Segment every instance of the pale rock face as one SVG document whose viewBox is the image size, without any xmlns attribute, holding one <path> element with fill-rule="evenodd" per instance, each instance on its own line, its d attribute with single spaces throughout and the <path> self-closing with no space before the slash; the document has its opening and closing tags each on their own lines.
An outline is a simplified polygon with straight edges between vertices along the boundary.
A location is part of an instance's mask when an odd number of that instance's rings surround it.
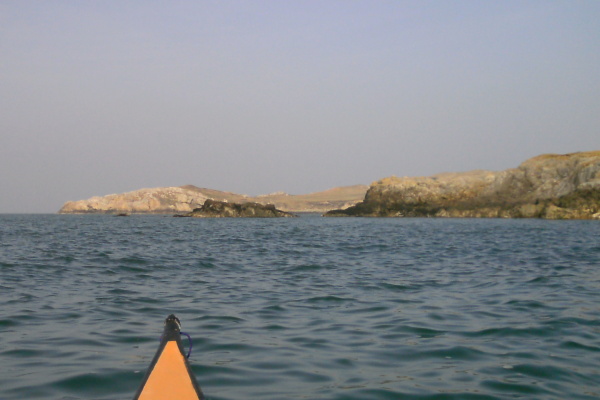
<svg viewBox="0 0 600 400">
<path fill-rule="evenodd" d="M 119 212 L 140 213 L 190 212 L 195 208 L 199 207 L 206 201 L 207 197 L 197 192 L 177 187 L 167 187 L 165 188 L 142 189 L 118 195 L 117 194 L 100 197 L 93 197 L 87 200 L 74 201 L 65 203 L 59 212 L 62 213 L 114 213 Z"/>
<path fill-rule="evenodd" d="M 449 217 L 539 217 L 552 219 L 597 218 L 600 208 L 600 151 L 594 151 L 559 155 L 541 155 L 523 162 L 519 167 L 499 172 L 483 171 L 475 171 L 434 175 L 430 177 L 404 178 L 391 177 L 377 181 L 370 186 L 363 202 L 346 210 L 336 210 L 327 214 L 333 216 L 426 216 Z"/>
<path fill-rule="evenodd" d="M 534 189 L 528 197 L 534 199 L 543 199 L 563 196 L 578 189 L 583 185 L 589 187 L 600 187 L 598 181 L 600 177 L 600 152 L 587 152 L 562 155 L 542 155 L 526 161 L 519 166 L 519 170 L 523 171 L 525 177 L 531 184 Z"/>
<path fill-rule="evenodd" d="M 412 203 L 436 201 L 440 199 L 449 200 L 455 200 L 469 198 L 476 196 L 480 191 L 490 185 L 496 179 L 497 173 L 489 171 L 472 171 L 463 173 L 448 173 L 440 174 L 429 177 L 400 178 L 396 177 L 385 178 L 373 184 L 368 191 L 365 200 L 366 201 L 378 199 L 383 199 L 388 196 L 398 195 L 402 197 L 402 201 L 408 203 Z"/>
<path fill-rule="evenodd" d="M 403 203 L 452 201 L 500 195 L 508 198 L 532 201 L 563 196 L 580 188 L 600 188 L 600 152 L 589 152 L 567 155 L 542 155 L 526 161 L 517 168 L 499 172 L 485 171 L 472 171 L 461 173 L 445 173 L 429 177 L 403 178 L 393 177 L 385 178 L 372 184 L 367 193 L 365 201 L 382 199 L 388 196 L 400 196 Z"/>
<path fill-rule="evenodd" d="M 88 213 L 104 213 L 108 214 L 125 213 L 131 213 L 184 214 L 202 206 L 207 199 L 235 203 L 256 202 L 262 204 L 273 204 L 279 209 L 297 212 L 324 212 L 331 209 L 345 208 L 360 202 L 364 197 L 368 186 L 360 185 L 336 188 L 325 191 L 303 195 L 290 195 L 283 192 L 279 192 L 254 198 L 229 192 L 224 192 L 187 185 L 180 187 L 165 187 L 149 189 L 143 189 L 121 194 L 114 194 L 101 197 L 93 197 L 87 200 L 71 201 L 64 204 L 59 213 L 73 213 L 77 214 Z"/>
</svg>

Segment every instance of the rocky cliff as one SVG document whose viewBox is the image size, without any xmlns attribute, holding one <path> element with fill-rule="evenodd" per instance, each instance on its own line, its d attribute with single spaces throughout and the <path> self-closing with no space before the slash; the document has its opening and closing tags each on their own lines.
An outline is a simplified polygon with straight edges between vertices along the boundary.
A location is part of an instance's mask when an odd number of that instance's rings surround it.
<svg viewBox="0 0 600 400">
<path fill-rule="evenodd" d="M 213 218 L 270 218 L 295 217 L 295 215 L 277 209 L 271 204 L 265 205 L 253 202 L 237 203 L 233 203 L 211 200 L 206 200 L 202 207 L 196 208 L 192 212 L 182 215 L 176 215 L 182 217 Z"/>
<path fill-rule="evenodd" d="M 100 214 L 137 213 L 164 213 L 189 212 L 200 206 L 209 198 L 202 193 L 179 187 L 166 187 L 162 188 L 143 189 L 121 194 L 113 194 L 105 196 L 97 196 L 86 200 L 72 201 L 66 202 L 58 213 L 67 214 Z"/>
<path fill-rule="evenodd" d="M 395 216 L 418 217 L 480 217 L 574 219 L 600 219 L 600 151 L 558 155 L 543 155 L 529 159 L 516 168 L 499 172 L 485 171 L 473 171 L 462 173 L 446 173 L 428 177 L 404 178 L 392 177 L 383 179 L 372 184 L 365 195 L 364 201 L 346 209 L 330 211 L 325 216 Z"/>
<path fill-rule="evenodd" d="M 276 208 L 291 212 L 325 212 L 329 210 L 346 208 L 359 202 L 363 199 L 368 188 L 366 185 L 359 185 L 335 188 L 326 191 L 302 195 L 290 195 L 282 192 L 255 197 L 197 187 L 192 185 L 188 185 L 180 187 L 166 187 L 138 190 L 127 193 L 93 197 L 87 200 L 71 201 L 65 203 L 59 212 L 63 214 L 88 214 L 151 213 L 162 214 L 185 213 L 201 207 L 207 199 L 237 203 L 253 202 L 261 204 L 273 204 Z"/>
</svg>

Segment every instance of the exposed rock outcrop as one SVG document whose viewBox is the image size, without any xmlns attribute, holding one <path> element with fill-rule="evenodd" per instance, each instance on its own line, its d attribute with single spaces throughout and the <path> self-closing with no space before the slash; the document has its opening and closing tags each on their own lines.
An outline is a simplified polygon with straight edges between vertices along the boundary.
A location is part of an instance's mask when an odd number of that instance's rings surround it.
<svg viewBox="0 0 600 400">
<path fill-rule="evenodd" d="M 195 209 L 191 212 L 182 216 L 205 218 L 267 218 L 290 217 L 295 217 L 295 215 L 276 209 L 274 205 L 269 204 L 265 205 L 253 202 L 237 203 L 231 203 L 212 200 L 208 199 L 201 207 Z"/>
<path fill-rule="evenodd" d="M 113 194 L 101 197 L 97 196 L 86 200 L 75 201 L 71 201 L 64 204 L 59 213 L 64 214 L 110 214 L 133 213 L 176 213 L 189 212 L 196 208 L 200 207 L 209 197 L 199 192 L 179 187 L 167 187 L 165 188 L 142 189 L 122 194 Z"/>
<path fill-rule="evenodd" d="M 59 213 L 66 214 L 117 214 L 121 213 L 140 214 L 146 214 L 150 213 L 159 214 L 187 213 L 202 206 L 207 199 L 237 203 L 254 202 L 261 204 L 274 204 L 276 208 L 291 212 L 325 212 L 329 210 L 346 208 L 359 202 L 363 199 L 368 188 L 365 184 L 331 189 L 326 191 L 302 195 L 291 195 L 281 192 L 255 197 L 186 185 L 181 187 L 167 187 L 148 189 L 142 189 L 126 193 L 94 197 L 86 200 L 70 201 L 64 204 Z"/>
<path fill-rule="evenodd" d="M 330 211 L 324 216 L 384 216 L 427 217 L 479 217 L 573 219 L 600 219 L 600 151 L 558 155 L 543 155 L 527 160 L 517 168 L 499 172 L 479 171 L 440 174 L 429 177 L 405 178 L 392 177 L 383 179 L 372 184 L 366 194 L 364 201 L 346 209 Z"/>
</svg>

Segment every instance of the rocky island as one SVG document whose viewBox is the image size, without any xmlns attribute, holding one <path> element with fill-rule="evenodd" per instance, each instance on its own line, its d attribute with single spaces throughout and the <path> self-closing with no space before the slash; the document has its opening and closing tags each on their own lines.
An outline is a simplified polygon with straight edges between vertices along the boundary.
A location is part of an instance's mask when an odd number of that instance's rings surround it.
<svg viewBox="0 0 600 400">
<path fill-rule="evenodd" d="M 197 187 L 192 184 L 179 187 L 163 187 L 137 190 L 126 193 L 92 197 L 86 200 L 70 201 L 66 202 L 60 210 L 59 214 L 166 214 L 187 213 L 201 207 L 208 200 L 224 201 L 230 203 L 243 203 L 252 202 L 265 205 L 272 204 L 278 209 L 290 212 L 314 212 L 321 213 L 334 209 L 341 209 L 349 207 L 361 201 L 365 196 L 368 186 L 362 185 L 339 187 L 320 192 L 300 195 L 292 195 L 280 192 L 254 197 L 211 189 Z"/>
<path fill-rule="evenodd" d="M 469 217 L 514 218 L 581 219 L 600 219 L 600 150 L 560 155 L 552 154 L 537 156 L 522 163 L 519 167 L 499 172 L 485 171 L 473 171 L 461 173 L 447 173 L 426 177 L 389 177 L 373 183 L 369 188 L 363 201 L 354 206 L 341 210 L 334 210 L 323 214 L 328 217 L 362 216 L 369 217 Z"/>
<path fill-rule="evenodd" d="M 268 218 L 297 217 L 293 214 L 276 209 L 274 205 L 270 204 L 265 205 L 253 202 L 237 203 L 230 203 L 222 201 L 217 201 L 208 199 L 201 207 L 195 209 L 189 213 L 175 216 L 182 217 L 213 218 Z"/>
</svg>

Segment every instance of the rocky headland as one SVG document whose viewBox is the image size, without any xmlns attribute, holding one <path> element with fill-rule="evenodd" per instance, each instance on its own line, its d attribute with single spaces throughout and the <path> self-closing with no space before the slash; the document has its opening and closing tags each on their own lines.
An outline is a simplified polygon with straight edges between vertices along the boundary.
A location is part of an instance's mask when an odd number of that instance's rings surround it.
<svg viewBox="0 0 600 400">
<path fill-rule="evenodd" d="M 121 194 L 113 194 L 105 196 L 97 196 L 84 200 L 66 202 L 58 213 L 65 214 L 120 214 L 124 213 L 131 214 L 135 213 L 140 214 L 151 214 L 178 213 L 189 212 L 196 208 L 201 207 L 209 197 L 200 192 L 189 190 L 183 187 L 167 187 L 163 188 L 142 189 Z"/>
<path fill-rule="evenodd" d="M 235 203 L 243 203 L 252 202 L 265 205 L 272 204 L 278 209 L 290 212 L 313 212 L 322 213 L 334 209 L 344 209 L 362 201 L 368 188 L 366 185 L 358 185 L 334 188 L 326 191 L 300 195 L 292 195 L 281 192 L 254 197 L 234 193 L 202 188 L 191 185 L 177 187 L 163 187 L 147 189 L 142 189 L 126 193 L 92 197 L 86 200 L 69 201 L 64 204 L 59 213 L 66 214 L 178 214 L 191 212 L 197 208 L 201 208 L 207 199 Z"/>
<path fill-rule="evenodd" d="M 512 218 L 581 219 L 600 219 L 600 150 L 561 155 L 551 154 L 537 156 L 524 162 L 517 168 L 496 172 L 479 170 L 461 173 L 445 173 L 427 177 L 389 177 L 373 183 L 369 188 L 363 201 L 354 206 L 341 210 L 333 210 L 323 215 L 330 217 L 360 216 L 371 217 L 467 217 Z"/>
<path fill-rule="evenodd" d="M 208 199 L 201 207 L 195 209 L 189 213 L 175 216 L 182 217 L 213 218 L 270 218 L 297 217 L 293 214 L 276 209 L 274 205 L 270 204 L 265 205 L 253 202 L 237 203 L 232 203 L 221 201 L 217 201 Z"/>
</svg>

